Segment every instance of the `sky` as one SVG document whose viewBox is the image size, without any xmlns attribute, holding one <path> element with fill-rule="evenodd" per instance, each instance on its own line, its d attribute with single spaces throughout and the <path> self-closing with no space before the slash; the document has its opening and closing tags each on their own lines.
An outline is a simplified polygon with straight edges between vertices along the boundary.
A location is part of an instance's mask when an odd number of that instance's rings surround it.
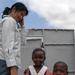
<svg viewBox="0 0 75 75">
<path fill-rule="evenodd" d="M 75 29 L 75 0 L 0 0 L 0 15 L 1 17 L 2 13 L 5 7 L 11 7 L 14 3 L 19 2 L 20 2 L 24 3 L 27 7 L 29 11 L 29 13 L 25 18 L 24 16 L 25 27 L 28 28 L 38 28 L 42 29 L 42 28 L 57 29 Z M 1 18 L 0 16 L 0 21 L 1 19 Z"/>
</svg>

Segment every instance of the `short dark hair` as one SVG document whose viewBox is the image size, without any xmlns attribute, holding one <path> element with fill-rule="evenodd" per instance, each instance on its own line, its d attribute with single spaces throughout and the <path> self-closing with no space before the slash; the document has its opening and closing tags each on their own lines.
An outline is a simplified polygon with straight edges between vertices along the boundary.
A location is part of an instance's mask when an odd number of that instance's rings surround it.
<svg viewBox="0 0 75 75">
<path fill-rule="evenodd" d="M 66 71 L 68 71 L 68 66 L 65 62 L 61 61 L 57 61 L 54 65 L 55 66 L 53 67 L 54 69 L 57 64 L 63 64 L 65 67 Z"/>
<path fill-rule="evenodd" d="M 41 51 L 45 54 L 43 55 L 46 55 L 45 51 L 40 48 L 35 48 L 32 53 L 32 57 L 33 56 L 35 52 Z"/>
</svg>

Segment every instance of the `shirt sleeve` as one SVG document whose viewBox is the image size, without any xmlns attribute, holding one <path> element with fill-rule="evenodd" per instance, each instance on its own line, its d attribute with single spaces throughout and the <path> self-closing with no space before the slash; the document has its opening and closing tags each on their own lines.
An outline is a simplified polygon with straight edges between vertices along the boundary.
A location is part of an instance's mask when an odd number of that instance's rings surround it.
<svg viewBox="0 0 75 75">
<path fill-rule="evenodd" d="M 26 42 L 26 37 L 28 33 L 28 29 L 25 29 L 24 27 L 22 28 L 21 29 L 21 34 L 20 32 L 21 36 L 21 45 L 24 46 L 25 46 Z"/>
<path fill-rule="evenodd" d="M 47 68 L 46 73 L 45 75 L 50 75 L 50 70 L 48 69 Z"/>
<path fill-rule="evenodd" d="M 13 48 L 14 44 L 14 39 L 15 29 L 14 25 L 15 27 L 15 23 L 14 20 L 10 18 L 11 19 L 6 20 L 3 24 L 2 37 L 3 51 L 7 65 L 7 67 L 14 66 L 16 65 L 16 61 L 15 60 Z"/>
<path fill-rule="evenodd" d="M 26 70 L 25 68 L 24 75 L 31 75 L 30 72 L 29 68 L 27 68 Z"/>
</svg>

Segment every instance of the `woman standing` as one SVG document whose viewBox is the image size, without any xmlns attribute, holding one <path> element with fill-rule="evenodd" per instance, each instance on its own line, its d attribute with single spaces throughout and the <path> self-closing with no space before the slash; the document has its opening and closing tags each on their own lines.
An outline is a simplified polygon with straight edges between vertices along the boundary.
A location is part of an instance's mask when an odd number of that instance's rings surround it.
<svg viewBox="0 0 75 75">
<path fill-rule="evenodd" d="M 25 41 L 23 37 L 26 37 L 24 36 L 25 34 L 25 33 L 24 29 L 25 31 L 24 26 L 24 19 L 23 17 L 27 15 L 28 15 L 28 11 L 26 6 L 22 3 L 20 2 L 16 2 L 18 3 L 13 4 L 11 8 L 7 8 L 4 10 L 2 18 L 3 18 L 0 24 L 0 41 L 1 39 L 0 44 L 0 75 L 18 75 L 17 69 L 21 67 L 20 52 L 20 48 L 21 42 L 22 40 L 24 44 L 24 40 Z M 19 26 L 21 27 L 19 31 L 18 25 L 21 25 Z"/>
</svg>

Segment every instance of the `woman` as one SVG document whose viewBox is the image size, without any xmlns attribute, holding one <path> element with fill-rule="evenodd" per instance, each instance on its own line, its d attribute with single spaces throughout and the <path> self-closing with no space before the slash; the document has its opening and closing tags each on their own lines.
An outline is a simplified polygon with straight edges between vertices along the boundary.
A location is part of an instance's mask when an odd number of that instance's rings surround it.
<svg viewBox="0 0 75 75">
<path fill-rule="evenodd" d="M 2 18 L 3 18 L 0 24 L 0 37 L 1 35 L 0 40 L 1 40 L 0 43 L 0 75 L 18 75 L 17 70 L 17 69 L 21 67 L 20 54 L 20 49 L 21 41 L 25 42 L 24 41 L 23 37 L 25 37 L 24 34 L 25 33 L 24 28 L 24 21 L 23 17 L 27 15 L 28 15 L 28 11 L 26 6 L 22 3 L 20 2 L 16 2 L 18 3 L 13 4 L 11 8 L 9 8 L 7 7 L 3 12 Z M 21 27 L 19 31 L 18 25 L 19 26 Z"/>
</svg>

